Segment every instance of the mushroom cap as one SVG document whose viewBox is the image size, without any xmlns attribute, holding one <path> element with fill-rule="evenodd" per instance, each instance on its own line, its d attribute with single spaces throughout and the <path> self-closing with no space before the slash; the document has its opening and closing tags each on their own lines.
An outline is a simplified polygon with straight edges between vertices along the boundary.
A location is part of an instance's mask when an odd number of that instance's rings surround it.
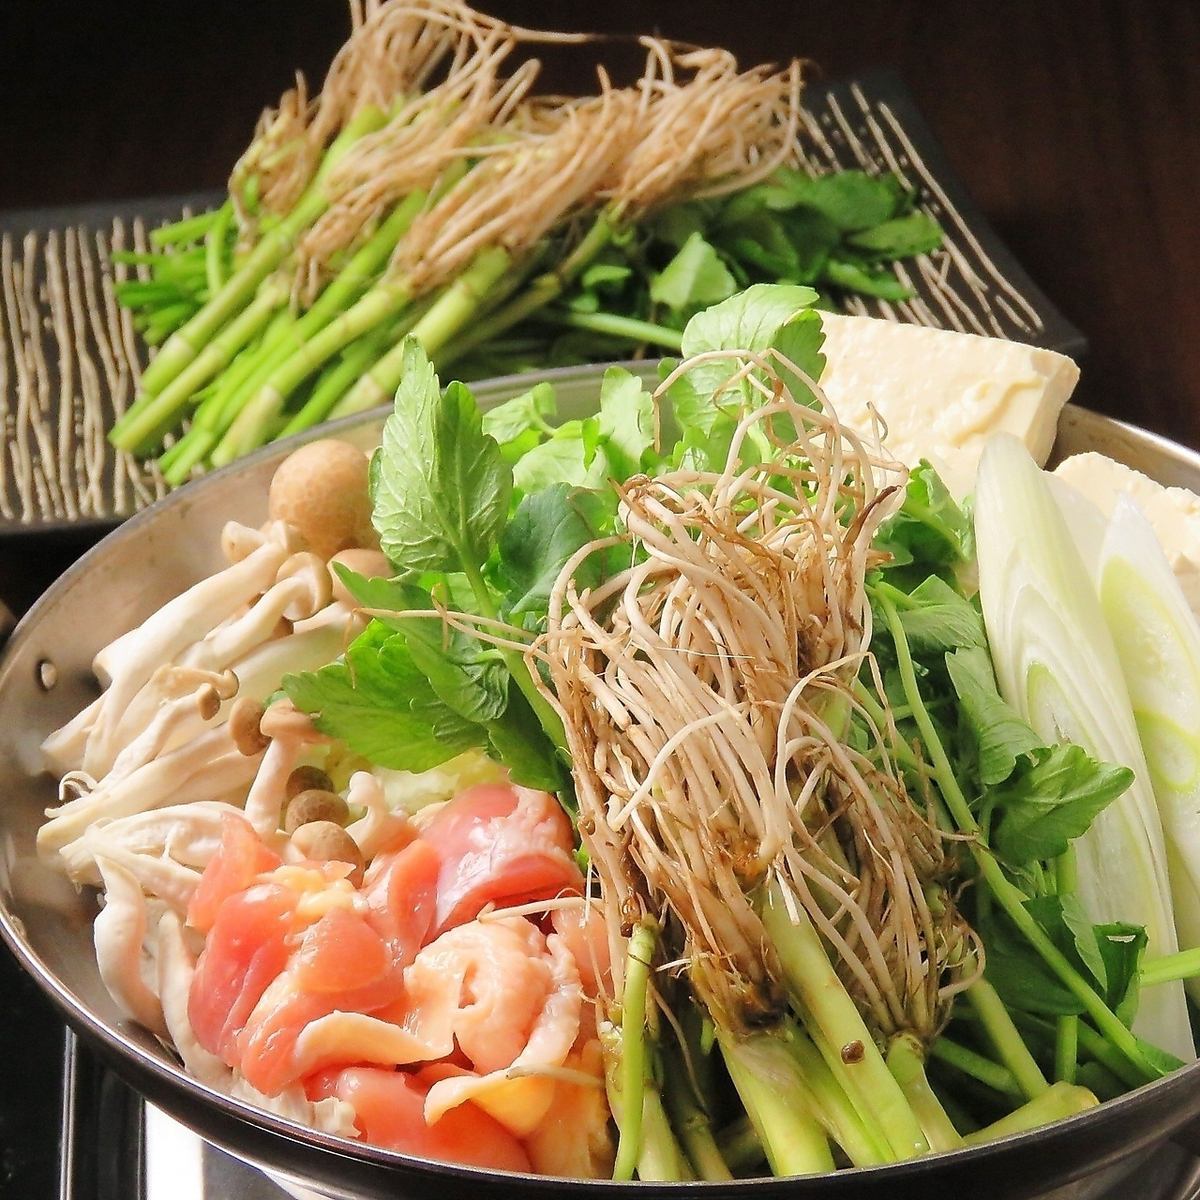
<svg viewBox="0 0 1200 1200">
<path fill-rule="evenodd" d="M 366 578 L 386 578 L 394 574 L 393 569 L 387 558 L 380 550 L 359 548 L 341 551 L 332 557 L 329 563 L 333 598 L 351 607 L 356 606 L 356 601 L 334 569 L 334 564 L 339 564 Z"/>
<path fill-rule="evenodd" d="M 320 439 L 302 446 L 286 458 L 275 471 L 269 491 L 269 512 L 272 519 L 285 521 L 296 527 L 312 550 L 326 560 L 341 550 L 377 546 L 377 538 L 371 524 L 371 506 L 368 490 L 368 460 L 362 451 L 348 443 L 333 439 Z"/>
</svg>

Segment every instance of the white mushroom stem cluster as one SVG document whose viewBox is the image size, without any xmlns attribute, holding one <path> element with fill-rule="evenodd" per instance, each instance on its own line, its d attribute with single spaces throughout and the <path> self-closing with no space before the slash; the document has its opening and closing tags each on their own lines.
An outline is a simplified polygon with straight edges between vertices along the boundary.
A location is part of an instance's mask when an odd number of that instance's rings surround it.
<svg viewBox="0 0 1200 1200">
<path fill-rule="evenodd" d="M 856 706 L 852 685 L 869 653 L 870 615 L 864 584 L 876 529 L 901 503 L 902 468 L 879 459 L 839 422 L 811 380 L 816 406 L 799 403 L 787 389 L 795 365 L 748 355 L 734 359 L 734 383 L 754 396 L 736 430 L 723 471 L 684 470 L 624 485 L 620 512 L 634 565 L 590 592 L 576 587 L 575 572 L 605 542 L 586 547 L 566 567 L 554 589 L 544 651 L 570 743 L 585 842 L 603 886 L 616 964 L 622 957 L 624 930 L 643 915 L 669 914 L 683 935 L 665 956 L 686 965 L 707 1006 L 727 1028 L 748 1029 L 776 1019 L 786 1003 L 782 971 L 764 920 L 765 896 L 774 895 L 795 922 L 812 922 L 828 945 L 845 984 L 877 1029 L 934 1032 L 945 1011 L 943 970 L 952 907 L 931 914 L 924 889 L 943 866 L 941 839 L 907 795 L 881 731 L 869 751 L 847 744 L 846 729 Z"/>
<path fill-rule="evenodd" d="M 186 924 L 187 911 L 204 869 L 221 845 L 223 820 L 241 814 L 287 862 L 316 857 L 346 860 L 354 871 L 378 848 L 399 835 L 407 819 L 390 814 L 379 782 L 363 772 L 352 778 L 348 801 L 360 815 L 349 830 L 326 819 L 293 829 L 284 816 L 299 780 L 308 788 L 305 812 L 346 817 L 351 809 L 331 788 L 328 776 L 303 761 L 323 740 L 307 717 L 285 701 L 262 707 L 286 673 L 316 669 L 337 657 L 364 623 L 336 570 L 339 563 L 369 577 L 390 572 L 371 531 L 366 456 L 346 443 L 326 440 L 308 444 L 280 464 L 270 491 L 270 520 L 260 528 L 231 521 L 221 533 L 224 567 L 173 599 L 96 654 L 92 667 L 103 689 L 97 699 L 42 744 L 47 767 L 61 777 L 60 802 L 38 834 L 39 851 L 55 860 L 76 884 L 101 888 L 105 896 L 93 931 L 101 976 L 122 1012 L 174 1046 L 191 1074 L 225 1091 L 245 1087 L 226 1066 L 198 1045 L 187 1016 L 188 994 L 201 940 Z M 301 1089 L 275 1097 L 247 1096 L 265 1107 L 335 1133 L 353 1134 L 353 1113 L 339 1100 L 310 1103 Z"/>
</svg>

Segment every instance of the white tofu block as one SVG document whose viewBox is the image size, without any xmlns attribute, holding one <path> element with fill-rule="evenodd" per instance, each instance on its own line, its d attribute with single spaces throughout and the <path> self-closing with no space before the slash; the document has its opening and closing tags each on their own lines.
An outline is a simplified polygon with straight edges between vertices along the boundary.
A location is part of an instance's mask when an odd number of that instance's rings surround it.
<svg viewBox="0 0 1200 1200">
<path fill-rule="evenodd" d="M 1006 431 L 1020 438 L 1040 465 L 1046 462 L 1055 439 L 1059 413 L 1073 391 L 1080 371 L 1072 359 L 1054 352 L 1009 341 L 870 318 L 822 313 L 827 364 L 820 383 L 841 421 L 868 437 L 874 428 L 873 410 L 887 425 L 886 450 L 907 466 L 928 458 L 959 500 L 972 492 L 979 459 L 988 436 L 997 431 Z"/>
<path fill-rule="evenodd" d="M 1200 613 L 1200 497 L 1186 489 L 1161 485 L 1143 474 L 1097 452 L 1087 452 L 1068 457 L 1052 473 L 1089 500 L 1108 518 L 1113 513 L 1119 495 L 1128 495 L 1151 524 L 1167 556 L 1193 611 Z"/>
</svg>

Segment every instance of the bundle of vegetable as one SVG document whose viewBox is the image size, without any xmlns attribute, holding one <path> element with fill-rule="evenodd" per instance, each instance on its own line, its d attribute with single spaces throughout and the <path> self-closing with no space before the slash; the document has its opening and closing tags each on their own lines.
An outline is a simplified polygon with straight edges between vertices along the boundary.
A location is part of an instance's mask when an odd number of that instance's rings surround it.
<svg viewBox="0 0 1200 1200">
<path fill-rule="evenodd" d="M 77 881 L 104 884 L 110 905 L 96 925 L 102 972 L 126 1012 L 169 1035 L 190 1069 L 224 1088 L 331 1130 L 486 1166 L 671 1180 L 889 1163 L 1029 1129 L 1156 1078 L 1194 1056 L 1179 979 L 1196 971 L 1189 737 L 1162 714 L 1164 689 L 1190 694 L 1197 632 L 1178 594 L 1147 608 L 1133 580 L 1169 577 L 1121 512 L 1073 545 L 1042 475 L 1018 444 L 997 436 L 982 457 L 973 524 L 927 463 L 906 470 L 886 454 L 879 431 L 842 425 L 821 388 L 824 333 L 811 288 L 760 284 L 691 318 L 654 394 L 620 367 L 606 371 L 594 415 L 556 425 L 555 394 L 543 384 L 484 415 L 463 383 L 443 387 L 417 338 L 403 340 L 395 404 L 370 470 L 369 534 L 361 455 L 317 443 L 280 468 L 269 527 L 228 531 L 229 566 L 100 654 L 108 692 L 46 744 L 66 790 L 40 841 Z M 290 476 L 329 462 L 343 481 L 282 496 Z M 515 1027 L 476 1024 L 506 988 Z M 311 519 L 312 506 L 343 514 L 335 530 Z"/>
<path fill-rule="evenodd" d="M 333 63 L 320 96 L 310 103 L 302 82 L 263 118 L 254 141 L 235 169 L 223 208 L 154 233 L 155 254 L 131 257 L 150 274 L 119 290 L 159 353 L 142 378 L 139 396 L 110 432 L 115 446 L 151 454 L 189 417 L 192 426 L 159 460 L 168 481 L 179 483 L 199 464 L 222 464 L 276 436 L 385 401 L 398 383 L 402 336 L 410 330 L 429 353 L 469 374 L 519 367 L 536 352 L 561 360 L 610 359 L 646 343 L 677 347 L 686 317 L 755 279 L 786 279 L 898 298 L 905 292 L 882 263 L 937 246 L 941 233 L 892 179 L 851 172 L 816 180 L 797 170 L 800 67 L 742 72 L 726 52 L 687 50 L 646 38 L 647 66 L 634 88 L 614 92 L 601 70 L 601 96 L 577 101 L 531 95 L 539 64 L 528 58 L 504 75 L 520 46 L 563 37 L 508 27 L 452 1 L 387 0 L 356 13 L 355 31 Z"/>
</svg>

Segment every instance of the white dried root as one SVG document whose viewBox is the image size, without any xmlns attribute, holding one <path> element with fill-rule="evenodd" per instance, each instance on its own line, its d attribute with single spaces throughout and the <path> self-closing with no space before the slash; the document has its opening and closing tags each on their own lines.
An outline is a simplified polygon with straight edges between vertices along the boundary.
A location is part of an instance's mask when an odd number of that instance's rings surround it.
<svg viewBox="0 0 1200 1200">
<path fill-rule="evenodd" d="M 764 886 L 777 888 L 794 919 L 809 919 L 827 939 L 844 982 L 876 1028 L 934 1030 L 945 1014 L 942 977 L 953 907 L 932 915 L 922 886 L 943 868 L 942 842 L 905 791 L 881 731 L 872 751 L 853 749 L 843 738 L 855 705 L 851 685 L 869 655 L 870 613 L 864 585 L 875 529 L 902 501 L 902 468 L 876 458 L 856 435 L 841 426 L 814 382 L 815 408 L 795 401 L 784 383 L 794 364 L 735 354 L 734 384 L 751 390 L 722 472 L 680 471 L 623 485 L 621 515 L 634 566 L 590 592 L 578 589 L 573 574 L 589 555 L 612 541 L 583 549 L 564 570 L 552 595 L 548 631 L 536 652 L 547 656 L 554 700 L 567 728 L 581 810 L 581 831 L 602 885 L 605 913 L 618 971 L 627 927 L 640 916 L 669 914 L 683 932 L 677 955 L 707 1004 L 732 1029 L 772 1021 L 785 1003 L 782 974 L 760 914 Z"/>
</svg>

